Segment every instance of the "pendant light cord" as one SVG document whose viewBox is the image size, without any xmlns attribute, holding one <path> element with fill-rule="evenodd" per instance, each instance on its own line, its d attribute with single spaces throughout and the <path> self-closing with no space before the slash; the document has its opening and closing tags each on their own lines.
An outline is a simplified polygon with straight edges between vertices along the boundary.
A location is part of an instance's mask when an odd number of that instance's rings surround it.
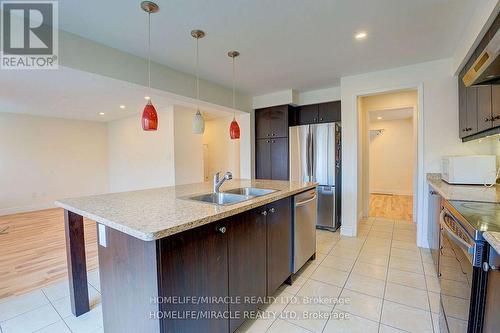
<svg viewBox="0 0 500 333">
<path fill-rule="evenodd" d="M 232 79 L 233 87 L 232 91 L 233 95 L 233 109 L 235 109 L 235 57 L 232 57 Z M 235 112 L 233 112 L 233 117 L 235 120 Z"/>
<path fill-rule="evenodd" d="M 151 90 L 151 18 L 151 14 L 149 11 L 148 16 L 148 83 L 149 93 Z"/>
<path fill-rule="evenodd" d="M 196 87 L 197 105 L 197 112 L 199 112 L 199 38 L 196 38 Z"/>
</svg>

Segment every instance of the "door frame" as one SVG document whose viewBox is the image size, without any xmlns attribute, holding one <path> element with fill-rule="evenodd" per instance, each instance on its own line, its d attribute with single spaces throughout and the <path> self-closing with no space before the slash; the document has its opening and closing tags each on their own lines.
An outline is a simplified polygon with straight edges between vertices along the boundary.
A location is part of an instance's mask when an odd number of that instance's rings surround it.
<svg viewBox="0 0 500 333">
<path fill-rule="evenodd" d="M 414 113 L 414 119 L 416 119 L 417 129 L 416 133 L 417 137 L 416 176 L 416 185 L 413 190 L 414 196 L 414 202 L 417 201 L 417 207 L 413 209 L 416 214 L 413 217 L 417 224 L 417 245 L 427 247 L 425 237 L 427 230 L 425 223 L 424 202 L 425 181 L 424 168 L 424 130 L 425 126 L 424 117 L 424 90 L 423 81 L 415 84 L 401 85 L 356 92 L 352 97 L 352 101 L 355 112 L 355 136 L 357 157 L 361 156 L 363 146 L 359 136 L 361 130 L 362 130 L 360 121 L 362 116 L 358 101 L 362 97 L 387 93 L 390 93 L 407 90 L 417 90 L 417 109 Z M 357 211 L 363 213 L 362 202 L 357 201 Z M 357 170 L 362 172 L 362 166 L 359 160 L 357 162 Z M 360 184 L 358 179 L 357 191 L 362 190 L 362 184 Z M 355 223 L 359 224 L 361 217 L 360 215 Z M 357 230 L 357 224 L 354 230 Z"/>
</svg>

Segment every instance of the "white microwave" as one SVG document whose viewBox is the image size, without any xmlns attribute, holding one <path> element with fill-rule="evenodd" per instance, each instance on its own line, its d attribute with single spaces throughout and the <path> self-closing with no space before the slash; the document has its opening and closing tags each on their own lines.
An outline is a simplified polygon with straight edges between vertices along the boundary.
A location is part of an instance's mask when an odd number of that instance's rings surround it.
<svg viewBox="0 0 500 333">
<path fill-rule="evenodd" d="M 494 184 L 496 181 L 496 155 L 470 155 L 468 156 L 446 156 L 442 158 L 442 167 L 441 178 L 449 184 L 466 184 L 477 185 Z"/>
</svg>

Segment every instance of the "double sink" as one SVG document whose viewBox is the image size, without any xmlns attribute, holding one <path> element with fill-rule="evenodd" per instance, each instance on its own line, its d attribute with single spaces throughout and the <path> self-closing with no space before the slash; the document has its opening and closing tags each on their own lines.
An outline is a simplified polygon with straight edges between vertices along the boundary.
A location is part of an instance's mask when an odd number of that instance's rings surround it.
<svg viewBox="0 0 500 333">
<path fill-rule="evenodd" d="M 277 190 L 273 189 L 269 189 L 252 187 L 242 187 L 228 190 L 221 192 L 216 192 L 205 194 L 192 196 L 185 198 L 190 200 L 208 203 L 225 206 L 234 204 L 249 200 L 253 198 L 262 196 L 276 192 Z"/>
</svg>

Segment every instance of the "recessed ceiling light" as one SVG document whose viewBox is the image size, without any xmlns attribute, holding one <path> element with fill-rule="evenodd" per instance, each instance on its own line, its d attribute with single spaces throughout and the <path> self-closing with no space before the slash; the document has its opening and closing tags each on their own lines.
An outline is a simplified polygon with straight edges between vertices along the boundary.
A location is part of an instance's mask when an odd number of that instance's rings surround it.
<svg viewBox="0 0 500 333">
<path fill-rule="evenodd" d="M 144 96 L 145 100 L 149 100 L 152 98 L 149 96 L 145 96 L 145 98 Z"/>
<path fill-rule="evenodd" d="M 119 105 L 120 109 L 124 109 L 127 107 L 124 105 L 120 105 L 120 107 Z"/>
<path fill-rule="evenodd" d="M 383 118 L 379 116 L 378 118 L 377 116 L 377 120 L 382 120 Z"/>
<path fill-rule="evenodd" d="M 365 32 L 360 32 L 356 34 L 355 37 L 357 40 L 361 40 L 367 37 L 367 33 Z"/>
<path fill-rule="evenodd" d="M 104 112 L 100 112 L 99 114 L 100 116 L 104 116 L 106 114 Z"/>
</svg>

